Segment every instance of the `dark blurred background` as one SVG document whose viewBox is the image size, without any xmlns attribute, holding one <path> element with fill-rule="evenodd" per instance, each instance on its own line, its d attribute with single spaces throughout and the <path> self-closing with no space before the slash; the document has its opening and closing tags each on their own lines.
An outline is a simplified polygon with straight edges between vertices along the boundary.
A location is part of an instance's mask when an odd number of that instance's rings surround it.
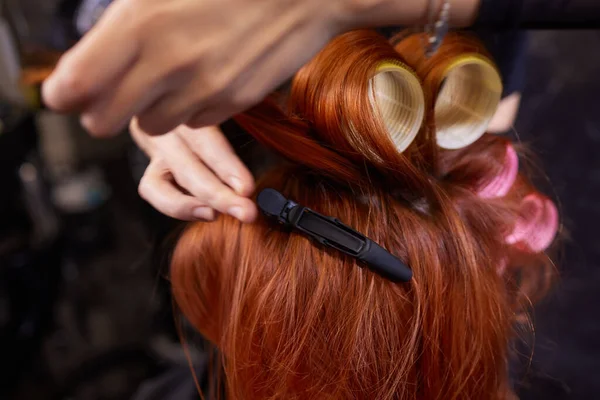
<svg viewBox="0 0 600 400">
<path fill-rule="evenodd" d="M 186 357 L 178 342 L 165 273 L 170 248 L 180 224 L 159 215 L 137 196 L 137 185 L 147 162 L 126 134 L 112 140 L 94 141 L 82 131 L 75 118 L 57 116 L 40 108 L 35 85 L 15 85 L 24 70 L 36 72 L 75 41 L 98 18 L 108 1 L 97 0 L 83 13 L 79 1 L 8 0 L 0 3 L 0 193 L 0 365 L 0 399 L 135 399 L 197 399 Z M 531 31 L 526 60 L 526 82 L 521 109 L 513 135 L 530 146 L 539 156 L 548 176 L 545 184 L 560 202 L 567 235 L 559 261 L 561 276 L 552 295 L 535 309 L 535 341 L 520 348 L 522 360 L 515 367 L 521 399 L 600 399 L 600 252 L 600 206 L 600 157 L 600 102 L 596 97 L 600 90 L 600 31 Z M 200 376 L 206 364 L 201 347 L 192 347 L 191 356 Z M 237 148 L 243 149 L 248 138 L 227 131 Z"/>
</svg>

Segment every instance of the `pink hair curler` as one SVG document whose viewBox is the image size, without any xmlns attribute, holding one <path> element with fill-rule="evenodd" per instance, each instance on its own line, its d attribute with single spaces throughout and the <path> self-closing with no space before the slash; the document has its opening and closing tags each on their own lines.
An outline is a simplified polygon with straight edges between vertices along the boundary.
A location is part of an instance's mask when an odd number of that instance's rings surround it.
<svg viewBox="0 0 600 400">
<path fill-rule="evenodd" d="M 515 244 L 521 242 L 526 242 L 528 237 L 533 230 L 544 209 L 544 205 L 543 200 L 539 194 L 530 194 L 523 199 L 521 203 L 519 216 L 514 226 L 513 231 L 505 238 L 506 244 Z"/>
<path fill-rule="evenodd" d="M 517 178 L 519 167 L 518 156 L 512 145 L 508 144 L 506 147 L 506 151 L 503 168 L 500 173 L 478 190 L 478 195 L 482 198 L 486 199 L 503 197 L 507 194 Z"/>
<path fill-rule="evenodd" d="M 530 194 L 524 198 L 521 204 L 521 208 L 520 215 L 516 222 L 512 233 L 505 238 L 507 244 L 514 244 L 521 243 L 525 245 L 527 249 L 535 253 L 541 252 L 547 249 L 551 244 L 558 231 L 559 224 L 558 211 L 553 202 L 549 199 L 545 198 L 538 194 Z"/>
<path fill-rule="evenodd" d="M 556 207 L 552 201 L 547 198 L 544 202 L 544 209 L 533 227 L 529 235 L 525 238 L 525 242 L 533 252 L 541 252 L 546 250 L 552 243 L 558 231 L 559 224 L 558 211 Z"/>
</svg>

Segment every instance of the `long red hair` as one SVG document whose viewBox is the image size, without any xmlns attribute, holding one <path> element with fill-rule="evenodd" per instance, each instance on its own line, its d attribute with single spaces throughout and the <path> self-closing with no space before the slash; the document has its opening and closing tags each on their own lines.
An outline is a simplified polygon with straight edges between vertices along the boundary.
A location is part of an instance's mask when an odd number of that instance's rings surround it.
<svg viewBox="0 0 600 400">
<path fill-rule="evenodd" d="M 184 316 L 221 352 L 226 390 L 231 399 L 503 399 L 510 393 L 507 360 L 517 314 L 523 311 L 520 271 L 528 267 L 538 277 L 547 273 L 546 255 L 534 252 L 522 243 L 507 243 L 506 238 L 522 215 L 522 200 L 536 191 L 523 176 L 517 176 L 509 191 L 496 198 L 483 198 L 477 192 L 502 170 L 509 141 L 489 134 L 465 149 L 450 151 L 417 151 L 435 147 L 435 138 L 423 134 L 405 154 L 398 153 L 382 126 L 381 116 L 368 107 L 356 107 L 364 100 L 344 101 L 347 91 L 361 96 L 370 75 L 350 74 L 357 62 L 338 58 L 338 71 L 322 66 L 323 58 L 316 57 L 299 75 L 290 92 L 288 106 L 272 98 L 236 119 L 252 135 L 289 160 L 258 179 L 258 190 L 271 186 L 289 198 L 322 214 L 334 216 L 382 245 L 409 265 L 415 277 L 408 283 L 395 284 L 369 271 L 352 258 L 317 246 L 307 238 L 261 219 L 248 225 L 223 215 L 213 223 L 191 223 L 179 240 L 172 259 L 171 276 L 173 295 Z M 385 40 L 367 31 L 356 31 L 331 42 L 326 50 L 332 54 L 367 45 L 391 49 Z M 329 87 L 344 87 L 343 91 L 311 86 L 310 81 L 329 81 Z M 360 153 L 352 135 L 363 134 Z M 540 286 L 531 284 L 527 295 L 533 295 Z M 349 133 L 346 121 L 351 121 L 354 132 Z"/>
</svg>

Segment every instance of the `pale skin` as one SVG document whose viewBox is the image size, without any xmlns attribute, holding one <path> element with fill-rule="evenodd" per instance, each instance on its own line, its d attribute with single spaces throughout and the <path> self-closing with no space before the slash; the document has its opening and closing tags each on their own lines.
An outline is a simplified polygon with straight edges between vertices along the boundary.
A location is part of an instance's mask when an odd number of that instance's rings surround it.
<svg viewBox="0 0 600 400">
<path fill-rule="evenodd" d="M 350 29 L 391 25 L 410 25 L 423 22 L 427 11 L 426 0 L 115 0 L 96 27 L 62 58 L 56 70 L 43 86 L 44 102 L 58 112 L 80 112 L 83 126 L 95 137 L 108 137 L 119 132 L 131 122 L 132 137 L 152 160 L 140 185 L 140 194 L 162 213 L 184 220 L 211 220 L 217 212 L 227 213 L 245 222 L 253 221 L 257 214 L 255 206 L 248 198 L 254 188 L 252 176 L 235 154 L 216 125 L 257 103 L 267 94 L 289 78 L 333 37 Z M 476 16 L 480 0 L 452 0 L 451 23 L 456 26 L 469 25 Z"/>
</svg>

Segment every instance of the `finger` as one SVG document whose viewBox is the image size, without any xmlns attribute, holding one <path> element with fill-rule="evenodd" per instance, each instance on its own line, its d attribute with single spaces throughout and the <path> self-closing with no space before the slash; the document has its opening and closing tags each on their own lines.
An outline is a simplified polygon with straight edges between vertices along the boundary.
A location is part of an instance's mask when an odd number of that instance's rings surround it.
<svg viewBox="0 0 600 400">
<path fill-rule="evenodd" d="M 161 81 L 159 73 L 150 64 L 145 63 L 137 65 L 129 71 L 115 91 L 104 93 L 96 103 L 81 115 L 81 123 L 93 136 L 102 137 L 111 136 L 123 129 L 134 115 L 154 102 L 166 91 L 165 83 Z"/>
<path fill-rule="evenodd" d="M 179 190 L 168 177 L 165 170 L 156 163 L 150 163 L 145 172 L 138 189 L 140 196 L 144 199 L 160 212 L 173 218 L 187 221 L 200 220 L 213 220 L 215 216 L 214 210 L 204 205 L 192 196 L 186 195 Z"/>
<path fill-rule="evenodd" d="M 147 134 L 143 131 L 139 125 L 138 119 L 135 117 L 133 117 L 130 122 L 129 127 L 129 131 L 130 135 L 139 148 L 148 156 L 152 156 L 151 152 L 152 148 L 151 143 Z"/>
<path fill-rule="evenodd" d="M 194 113 L 196 108 L 193 100 L 189 99 L 183 93 L 173 92 L 163 96 L 152 105 L 137 115 L 138 123 L 141 129 L 149 135 L 160 135 L 171 131 L 187 121 Z"/>
<path fill-rule="evenodd" d="M 215 176 L 215 174 L 206 167 L 182 140 L 179 145 L 174 145 L 171 153 L 166 155 L 166 160 L 177 183 L 202 203 L 207 205 L 216 210 L 230 215 L 244 222 L 250 222 L 254 220 L 256 216 L 256 208 L 253 202 L 249 199 L 238 195 L 230 188 Z"/>
<path fill-rule="evenodd" d="M 126 22 L 131 19 L 131 9 L 125 6 L 127 2 L 122 1 L 111 4 L 96 26 L 80 40 L 78 44 L 62 58 L 53 74 L 45 82 L 42 89 L 44 103 L 54 110 L 65 112 L 79 110 L 85 104 L 111 85 L 118 85 L 118 78 L 124 74 L 138 56 L 140 48 L 133 26 Z"/>
<path fill-rule="evenodd" d="M 176 131 L 180 137 L 184 140 L 202 161 L 209 168 L 224 182 L 228 184 L 238 195 L 245 196 L 250 196 L 254 190 L 254 180 L 252 175 L 241 160 L 238 157 L 227 139 L 218 127 L 214 126 L 197 129 L 193 129 L 186 126 L 180 126 Z"/>
</svg>

